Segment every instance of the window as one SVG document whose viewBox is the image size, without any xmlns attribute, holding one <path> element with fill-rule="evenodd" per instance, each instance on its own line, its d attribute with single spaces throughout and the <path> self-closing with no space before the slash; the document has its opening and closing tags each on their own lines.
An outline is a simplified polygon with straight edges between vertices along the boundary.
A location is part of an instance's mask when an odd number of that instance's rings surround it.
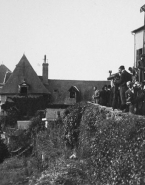
<svg viewBox="0 0 145 185">
<path fill-rule="evenodd" d="M 75 86 L 71 86 L 69 90 L 68 90 L 70 93 L 70 98 L 77 98 L 77 97 L 79 93 L 79 91 L 77 87 Z"/>
<path fill-rule="evenodd" d="M 137 50 L 136 51 L 136 61 L 140 60 L 140 55 L 141 57 L 142 51 L 144 49 L 141 48 Z"/>
<path fill-rule="evenodd" d="M 20 94 L 27 94 L 27 87 L 20 87 Z"/>
<path fill-rule="evenodd" d="M 19 86 L 19 91 L 20 95 L 27 95 L 28 93 L 28 89 L 29 85 L 25 82 L 25 80 L 20 84 L 19 84 L 18 88 Z"/>
<path fill-rule="evenodd" d="M 74 91 L 70 91 L 70 98 L 75 98 L 75 92 Z"/>
</svg>

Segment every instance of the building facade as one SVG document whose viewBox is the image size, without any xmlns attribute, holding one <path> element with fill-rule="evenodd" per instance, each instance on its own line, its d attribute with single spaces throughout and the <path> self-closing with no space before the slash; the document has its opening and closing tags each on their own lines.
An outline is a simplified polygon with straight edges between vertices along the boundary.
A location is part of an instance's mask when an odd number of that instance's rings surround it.
<svg viewBox="0 0 145 185">
<path fill-rule="evenodd" d="M 139 28 L 135 30 L 134 30 L 131 32 L 134 36 L 134 66 L 137 67 L 137 61 L 141 59 L 140 58 L 143 53 L 143 42 L 144 30 L 144 26 L 143 26 Z"/>
<path fill-rule="evenodd" d="M 49 79 L 48 76 L 49 69 L 49 65 L 46 61 L 46 56 L 44 56 L 44 61 L 42 65 L 42 76 L 38 76 L 36 73 L 28 60 L 25 55 L 23 55 L 13 72 L 8 76 L 6 81 L 2 83 L 0 93 L 2 99 L 6 101 L 8 97 L 19 96 L 32 96 L 36 97 L 44 95 L 50 95 L 50 107 L 54 106 L 54 107 L 58 108 L 60 104 L 60 106 L 67 105 L 71 105 L 77 102 L 82 101 L 91 101 L 93 93 L 93 89 L 95 85 L 96 86 L 101 90 L 104 85 L 108 85 L 111 83 L 108 81 L 89 81 L 71 80 Z"/>
</svg>

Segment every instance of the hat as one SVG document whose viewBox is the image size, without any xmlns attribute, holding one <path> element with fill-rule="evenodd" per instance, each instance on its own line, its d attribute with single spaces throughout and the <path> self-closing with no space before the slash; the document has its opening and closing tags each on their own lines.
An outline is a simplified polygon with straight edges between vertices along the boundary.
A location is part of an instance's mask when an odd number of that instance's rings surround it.
<svg viewBox="0 0 145 185">
<path fill-rule="evenodd" d="M 119 69 L 124 70 L 125 68 L 123 65 L 119 67 Z"/>
</svg>

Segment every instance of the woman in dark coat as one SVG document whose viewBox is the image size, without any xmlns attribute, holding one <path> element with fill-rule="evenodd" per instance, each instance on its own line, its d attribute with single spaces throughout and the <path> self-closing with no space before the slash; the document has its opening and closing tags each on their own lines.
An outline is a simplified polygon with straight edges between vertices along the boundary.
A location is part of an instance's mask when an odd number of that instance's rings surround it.
<svg viewBox="0 0 145 185">
<path fill-rule="evenodd" d="M 107 104 L 107 86 L 105 85 L 102 89 L 100 93 L 100 97 L 99 104 L 103 106 L 106 106 Z"/>
</svg>

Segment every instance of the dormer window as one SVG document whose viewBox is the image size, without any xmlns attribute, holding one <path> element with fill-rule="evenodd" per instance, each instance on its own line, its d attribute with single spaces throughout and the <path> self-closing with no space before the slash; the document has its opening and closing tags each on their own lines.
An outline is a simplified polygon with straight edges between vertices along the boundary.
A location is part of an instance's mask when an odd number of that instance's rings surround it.
<svg viewBox="0 0 145 185">
<path fill-rule="evenodd" d="M 20 87 L 20 94 L 27 94 L 27 87 Z"/>
<path fill-rule="evenodd" d="M 70 98 L 75 98 L 75 96 L 76 92 L 74 91 L 70 91 Z"/>
<path fill-rule="evenodd" d="M 19 91 L 20 95 L 27 95 L 28 94 L 28 90 L 29 86 L 26 82 L 25 80 L 20 84 L 19 85 Z"/>
<path fill-rule="evenodd" d="M 69 90 L 70 94 L 70 98 L 77 98 L 77 96 L 79 93 L 79 91 L 77 87 L 75 86 L 71 86 L 71 88 Z"/>
</svg>

